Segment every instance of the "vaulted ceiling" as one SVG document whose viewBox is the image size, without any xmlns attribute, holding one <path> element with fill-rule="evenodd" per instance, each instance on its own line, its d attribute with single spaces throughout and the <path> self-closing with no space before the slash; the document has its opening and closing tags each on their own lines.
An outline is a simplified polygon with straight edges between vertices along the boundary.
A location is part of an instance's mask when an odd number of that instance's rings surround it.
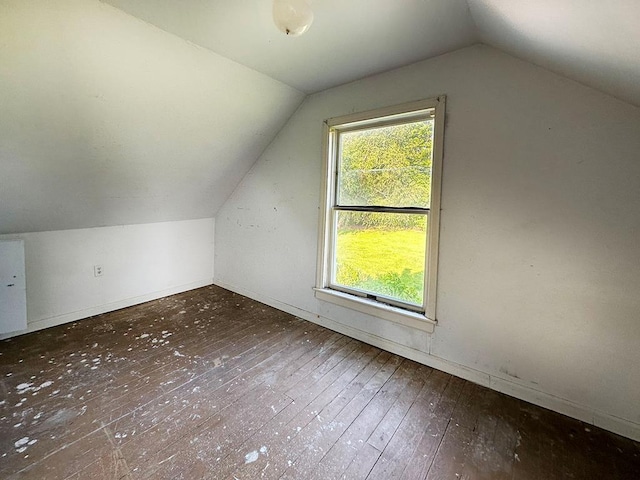
<svg viewBox="0 0 640 480">
<path fill-rule="evenodd" d="M 272 0 L 197 0 L 177 1 L 155 0 L 106 0 L 111 4 L 159 27 L 292 86 L 306 93 L 314 92 L 470 45 L 479 41 L 465 0 L 314 0 L 312 4 L 315 20 L 309 31 L 300 37 L 288 37 L 277 30 L 272 19 Z"/>
<path fill-rule="evenodd" d="M 307 93 L 311 93 L 476 43 L 482 42 L 640 106 L 640 56 L 637 50 L 640 45 L 640 3 L 636 0 L 611 0 L 604 2 L 571 0 L 312 0 L 315 19 L 311 29 L 301 37 L 289 38 L 277 31 L 271 19 L 271 0 L 105 0 L 111 4 L 139 18 Z"/>
<path fill-rule="evenodd" d="M 629 103 L 640 106 L 640 30 L 637 23 L 640 18 L 640 2 L 636 0 L 609 0 L 600 2 L 579 0 L 469 0 L 470 11 L 477 28 L 479 40 L 535 64 L 542 66 L 587 85 L 613 95 Z"/>
<path fill-rule="evenodd" d="M 586 1 L 573 0 L 312 0 L 315 22 L 305 35 L 291 39 L 276 30 L 271 17 L 271 0 L 0 0 L 0 234 L 212 217 L 306 95 L 477 43 L 484 43 L 640 106 L 640 30 L 635 24 L 640 15 L 640 2 L 633 0 Z"/>
</svg>

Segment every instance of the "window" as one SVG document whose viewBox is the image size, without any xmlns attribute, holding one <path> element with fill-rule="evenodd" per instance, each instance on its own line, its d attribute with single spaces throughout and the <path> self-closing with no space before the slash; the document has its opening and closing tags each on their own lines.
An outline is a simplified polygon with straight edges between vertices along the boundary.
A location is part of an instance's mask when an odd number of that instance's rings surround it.
<svg viewBox="0 0 640 480">
<path fill-rule="evenodd" d="M 439 98 L 330 119 L 325 122 L 325 163 L 323 213 L 321 221 L 316 292 L 318 298 L 427 331 L 433 331 L 435 313 L 443 130 L 445 98 Z"/>
</svg>

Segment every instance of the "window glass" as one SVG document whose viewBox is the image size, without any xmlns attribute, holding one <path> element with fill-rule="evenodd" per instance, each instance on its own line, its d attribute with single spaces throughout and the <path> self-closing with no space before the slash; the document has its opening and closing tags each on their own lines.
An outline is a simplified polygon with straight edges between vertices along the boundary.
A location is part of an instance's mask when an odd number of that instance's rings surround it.
<svg viewBox="0 0 640 480">
<path fill-rule="evenodd" d="M 427 216 L 423 214 L 408 214 L 338 211 L 336 218 L 335 252 L 334 259 L 335 285 L 359 290 L 369 294 L 378 295 L 417 306 L 423 305 L 427 227 Z"/>
<path fill-rule="evenodd" d="M 373 206 L 429 208 L 431 176 L 432 152 L 433 120 L 422 121 L 340 133 L 339 138 L 339 161 L 337 199 L 337 204 L 345 206 Z"/>
</svg>

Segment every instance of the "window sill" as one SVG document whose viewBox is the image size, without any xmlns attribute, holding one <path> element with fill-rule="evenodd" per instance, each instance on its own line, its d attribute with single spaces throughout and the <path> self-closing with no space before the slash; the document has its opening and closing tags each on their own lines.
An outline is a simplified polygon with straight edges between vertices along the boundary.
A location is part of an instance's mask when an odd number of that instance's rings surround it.
<svg viewBox="0 0 640 480">
<path fill-rule="evenodd" d="M 423 314 L 412 312 L 371 300 L 325 288 L 314 288 L 316 298 L 380 318 L 429 333 L 433 333 L 437 321 L 428 318 Z"/>
</svg>

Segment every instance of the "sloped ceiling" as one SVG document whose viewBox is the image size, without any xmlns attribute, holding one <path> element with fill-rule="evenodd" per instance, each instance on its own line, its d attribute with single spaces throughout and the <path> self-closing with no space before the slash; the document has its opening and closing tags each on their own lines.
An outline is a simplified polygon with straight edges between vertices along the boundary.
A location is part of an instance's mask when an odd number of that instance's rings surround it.
<svg viewBox="0 0 640 480">
<path fill-rule="evenodd" d="M 301 37 L 288 38 L 275 29 L 271 17 L 271 0 L 106 0 L 111 4 L 166 30 L 259 71 L 307 93 L 311 93 L 479 42 L 484 43 L 640 106 L 640 56 L 637 51 L 640 44 L 640 0 L 613 0 L 602 2 L 573 0 L 312 0 L 315 20 L 310 30 Z"/>
<path fill-rule="evenodd" d="M 212 217 L 302 100 L 304 94 L 263 74 L 155 28 L 111 6 L 88 0 L 0 0 L 0 234 L 179 220 Z"/>
<path fill-rule="evenodd" d="M 105 0 L 111 4 L 159 27 L 270 76 L 307 93 L 314 92 L 470 45 L 478 41 L 466 0 L 316 0 L 312 2 L 315 19 L 311 29 L 301 37 L 289 38 L 275 28 L 272 18 L 272 0 Z"/>
<path fill-rule="evenodd" d="M 481 41 L 526 60 L 613 95 L 629 103 L 640 106 L 640 0 L 609 0 L 605 1 L 561 0 L 469 0 L 472 14 L 477 26 Z"/>
</svg>

